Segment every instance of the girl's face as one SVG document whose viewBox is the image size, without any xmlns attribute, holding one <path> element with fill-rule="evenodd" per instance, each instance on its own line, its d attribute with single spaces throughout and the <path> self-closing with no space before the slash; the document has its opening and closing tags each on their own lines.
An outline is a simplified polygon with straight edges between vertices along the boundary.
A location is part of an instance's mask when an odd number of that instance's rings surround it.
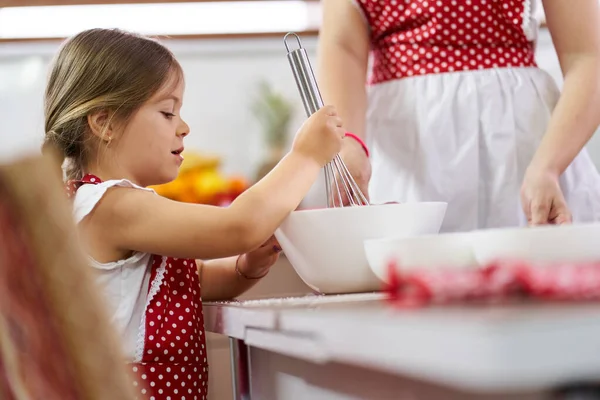
<svg viewBox="0 0 600 400">
<path fill-rule="evenodd" d="M 155 185 L 170 182 L 176 178 L 183 159 L 181 153 L 184 148 L 183 138 L 189 133 L 189 127 L 182 118 L 180 114 L 184 89 L 182 78 L 176 86 L 167 85 L 146 102 L 133 116 L 122 132 L 118 136 L 113 151 L 114 160 L 125 177 L 142 186 Z"/>
</svg>

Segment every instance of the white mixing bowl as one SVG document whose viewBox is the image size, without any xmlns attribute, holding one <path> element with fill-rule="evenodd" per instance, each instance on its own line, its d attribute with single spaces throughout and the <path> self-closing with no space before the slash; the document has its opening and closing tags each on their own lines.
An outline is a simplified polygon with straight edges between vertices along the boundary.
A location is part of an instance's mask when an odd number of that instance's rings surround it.
<svg viewBox="0 0 600 400">
<path fill-rule="evenodd" d="M 315 291 L 327 294 L 378 291 L 382 283 L 370 269 L 365 254 L 363 242 L 369 239 L 430 234 L 438 233 L 445 215 L 447 204 L 440 202 L 392 204 L 296 211 L 291 213 L 275 234 L 286 256 L 302 280 Z"/>
<path fill-rule="evenodd" d="M 387 280 L 389 261 L 396 260 L 399 272 L 424 268 L 470 268 L 477 267 L 477 264 L 470 239 L 472 233 L 452 233 L 425 235 L 410 237 L 396 237 L 366 240 L 364 244 L 366 256 L 370 267 L 377 277 L 383 281 Z"/>
</svg>

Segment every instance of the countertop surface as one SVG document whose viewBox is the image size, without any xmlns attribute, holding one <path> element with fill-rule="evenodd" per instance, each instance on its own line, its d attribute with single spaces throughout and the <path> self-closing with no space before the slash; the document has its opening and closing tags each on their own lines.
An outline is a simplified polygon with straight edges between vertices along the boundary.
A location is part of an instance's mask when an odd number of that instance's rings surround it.
<svg viewBox="0 0 600 400">
<path fill-rule="evenodd" d="M 339 362 L 421 379 L 464 389 L 492 391 L 511 389 L 538 389 L 553 388 L 569 383 L 598 379 L 600 373 L 600 304 L 541 304 L 525 303 L 505 305 L 482 305 L 431 307 L 402 311 L 387 304 L 382 293 L 340 295 L 312 295 L 210 303 L 204 305 L 206 330 L 243 340 L 249 345 L 317 363 Z"/>
</svg>

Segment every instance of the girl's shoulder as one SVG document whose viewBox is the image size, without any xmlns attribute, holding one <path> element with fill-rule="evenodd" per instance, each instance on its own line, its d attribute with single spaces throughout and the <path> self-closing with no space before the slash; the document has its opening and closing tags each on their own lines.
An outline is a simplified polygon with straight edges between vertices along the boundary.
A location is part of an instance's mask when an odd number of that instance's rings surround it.
<svg viewBox="0 0 600 400">
<path fill-rule="evenodd" d="M 140 186 L 126 179 L 122 179 L 102 181 L 98 178 L 91 176 L 86 176 L 83 180 L 70 184 L 68 190 L 69 194 L 73 197 L 73 212 L 76 224 L 81 222 L 96 206 L 105 195 L 109 189 L 117 187 L 128 188 L 142 190 L 149 192 L 156 193 L 153 189 Z"/>
</svg>

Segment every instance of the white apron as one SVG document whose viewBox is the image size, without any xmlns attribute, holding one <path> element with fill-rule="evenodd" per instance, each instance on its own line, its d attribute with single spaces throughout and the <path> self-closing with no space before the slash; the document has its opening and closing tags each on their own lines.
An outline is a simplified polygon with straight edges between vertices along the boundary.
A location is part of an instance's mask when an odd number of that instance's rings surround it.
<svg viewBox="0 0 600 400">
<path fill-rule="evenodd" d="M 483 228 L 522 226 L 527 223 L 520 201 L 520 190 L 525 172 L 545 132 L 552 111 L 558 100 L 559 92 L 552 78 L 544 71 L 537 68 L 507 68 L 425 75 L 394 80 L 370 86 L 368 90 L 367 136 L 372 155 L 372 175 L 369 191 L 373 204 L 386 202 L 443 201 L 448 202 L 447 212 L 441 232 L 465 231 Z M 560 181 L 563 192 L 573 215 L 574 222 L 600 221 L 600 175 L 584 149 L 562 176 Z"/>
</svg>

